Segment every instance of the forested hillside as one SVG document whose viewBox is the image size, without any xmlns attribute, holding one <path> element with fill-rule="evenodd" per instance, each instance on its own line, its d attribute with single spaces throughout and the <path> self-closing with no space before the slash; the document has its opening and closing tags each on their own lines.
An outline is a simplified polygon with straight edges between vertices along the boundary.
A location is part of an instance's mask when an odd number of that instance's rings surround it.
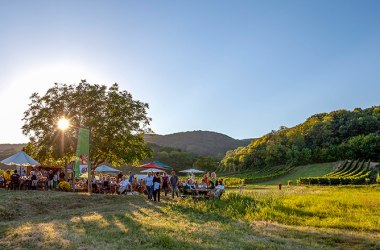
<svg viewBox="0 0 380 250">
<path fill-rule="evenodd" d="M 279 131 L 273 131 L 262 137 L 253 141 L 246 147 L 240 147 L 234 150 L 227 152 L 221 164 L 221 170 L 228 171 L 236 171 L 281 165 L 286 165 L 295 166 L 312 163 L 327 162 L 348 159 L 359 159 L 375 161 L 380 161 L 380 106 L 364 109 L 357 108 L 352 111 L 340 110 L 329 113 L 323 113 L 314 115 L 309 118 L 303 123 L 291 128 L 282 127 Z"/>
<path fill-rule="evenodd" d="M 228 150 L 236 149 L 238 147 L 243 146 L 247 146 L 253 139 L 237 140 L 232 138 L 226 135 L 219 133 L 207 131 L 192 131 L 190 132 L 183 132 L 166 135 L 147 135 L 144 137 L 145 141 L 159 145 L 165 147 L 177 148 L 186 151 L 200 155 L 210 155 L 223 157 Z"/>
</svg>

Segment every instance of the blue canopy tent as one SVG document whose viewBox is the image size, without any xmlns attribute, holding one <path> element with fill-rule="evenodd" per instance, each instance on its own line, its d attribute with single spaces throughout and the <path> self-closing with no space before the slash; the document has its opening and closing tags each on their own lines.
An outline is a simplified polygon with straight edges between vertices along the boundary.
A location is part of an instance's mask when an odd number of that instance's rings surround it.
<svg viewBox="0 0 380 250">
<path fill-rule="evenodd" d="M 108 173 L 119 173 L 120 171 L 120 170 L 104 165 L 102 165 L 98 167 L 95 170 L 95 172 Z"/>
</svg>

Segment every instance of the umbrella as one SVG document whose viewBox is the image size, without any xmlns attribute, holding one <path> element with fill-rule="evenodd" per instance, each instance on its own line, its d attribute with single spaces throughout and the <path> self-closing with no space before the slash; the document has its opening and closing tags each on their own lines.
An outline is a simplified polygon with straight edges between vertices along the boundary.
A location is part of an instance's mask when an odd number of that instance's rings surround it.
<svg viewBox="0 0 380 250">
<path fill-rule="evenodd" d="M 167 171 L 168 170 L 172 170 L 173 168 L 163 163 L 156 161 L 154 162 L 153 162 L 139 166 L 139 167 L 149 169 L 153 168 L 154 169 L 159 169 Z"/>
<path fill-rule="evenodd" d="M 150 168 L 151 169 L 147 169 L 139 172 L 147 173 L 150 172 L 165 172 L 165 171 L 160 169 Z"/>
<path fill-rule="evenodd" d="M 1 161 L 1 163 L 8 165 L 24 166 L 40 166 L 41 164 L 35 160 L 23 151 L 21 151 Z"/>
<path fill-rule="evenodd" d="M 193 174 L 196 173 L 203 173 L 206 171 L 203 171 L 195 169 L 186 169 L 188 170 L 178 171 L 180 172 Z"/>
<path fill-rule="evenodd" d="M 114 168 L 104 165 L 98 167 L 94 170 L 97 172 L 107 172 L 114 173 L 118 173 L 121 171 L 117 169 L 114 169 Z"/>
</svg>

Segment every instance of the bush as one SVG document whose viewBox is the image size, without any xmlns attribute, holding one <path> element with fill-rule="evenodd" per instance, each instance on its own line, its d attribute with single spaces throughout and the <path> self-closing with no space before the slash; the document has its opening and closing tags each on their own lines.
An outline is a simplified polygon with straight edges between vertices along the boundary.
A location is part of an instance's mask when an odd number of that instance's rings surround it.
<svg viewBox="0 0 380 250">
<path fill-rule="evenodd" d="M 288 180 L 287 182 L 288 186 L 289 186 L 293 185 L 293 181 L 292 180 Z"/>
<path fill-rule="evenodd" d="M 380 184 L 380 173 L 377 174 L 376 182 Z"/>
<path fill-rule="evenodd" d="M 227 187 L 236 186 L 238 186 L 243 185 L 245 180 L 242 178 L 234 178 L 230 177 L 232 178 L 223 178 L 223 185 Z"/>
<path fill-rule="evenodd" d="M 318 179 L 318 184 L 321 185 L 330 185 L 330 179 L 325 177 L 321 177 L 319 178 Z"/>
<path fill-rule="evenodd" d="M 67 191 L 66 192 L 71 190 L 70 184 L 66 181 L 60 181 L 58 185 L 59 190 L 63 191 Z"/>
<path fill-rule="evenodd" d="M 341 182 L 340 178 L 329 178 L 330 185 L 340 185 L 341 183 Z"/>
</svg>

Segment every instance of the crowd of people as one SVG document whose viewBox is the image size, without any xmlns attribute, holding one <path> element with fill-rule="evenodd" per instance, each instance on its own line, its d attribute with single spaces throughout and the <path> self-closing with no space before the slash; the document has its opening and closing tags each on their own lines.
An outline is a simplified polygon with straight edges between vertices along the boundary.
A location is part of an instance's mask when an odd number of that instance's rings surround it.
<svg viewBox="0 0 380 250">
<path fill-rule="evenodd" d="M 123 175 L 122 171 L 116 176 L 107 175 L 95 176 L 92 180 L 92 193 L 99 193 L 121 194 L 130 193 L 146 193 L 148 200 L 160 202 L 161 191 L 165 197 L 170 193 L 172 198 L 179 197 L 179 194 L 186 195 L 193 195 L 191 194 L 210 196 L 219 195 L 224 192 L 223 179 L 217 180 L 215 172 L 205 174 L 199 183 L 195 178 L 188 178 L 181 181 L 173 170 L 170 175 L 150 172 L 145 178 L 139 178 L 131 172 L 127 175 Z M 65 180 L 65 173 L 51 170 L 36 169 L 32 169 L 28 175 L 25 170 L 19 174 L 16 169 L 12 173 L 9 169 L 2 175 L 0 175 L 0 187 L 13 190 L 20 189 L 26 189 L 33 190 L 37 189 L 48 190 L 55 190 L 59 187 L 58 183 Z M 75 191 L 87 191 L 88 184 L 85 178 L 79 179 L 69 179 L 67 183 L 71 183 L 71 189 Z"/>
<path fill-rule="evenodd" d="M 6 170 L 4 174 L 0 176 L 0 187 L 12 190 L 29 189 L 37 189 L 39 188 L 52 190 L 55 189 L 58 183 L 58 172 L 54 172 L 53 170 L 48 170 L 33 168 L 28 175 L 25 170 L 21 170 L 21 173 L 18 173 L 18 170 Z"/>
</svg>

